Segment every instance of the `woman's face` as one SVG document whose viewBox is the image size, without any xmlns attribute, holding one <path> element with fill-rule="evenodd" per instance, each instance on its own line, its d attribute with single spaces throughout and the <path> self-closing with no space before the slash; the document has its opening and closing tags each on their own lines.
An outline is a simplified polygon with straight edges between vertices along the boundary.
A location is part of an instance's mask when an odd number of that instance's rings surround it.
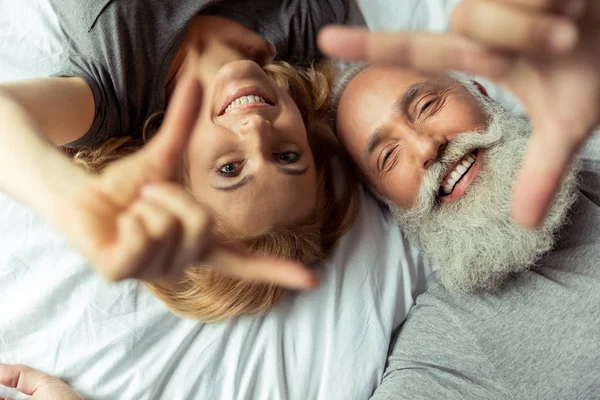
<svg viewBox="0 0 600 400">
<path fill-rule="evenodd" d="M 240 61 L 225 64 L 205 92 L 199 121 L 193 134 L 187 155 L 191 188 L 197 199 L 211 209 L 227 228 L 245 236 L 256 236 L 276 226 L 288 225 L 308 217 L 315 207 L 317 192 L 317 175 L 303 120 L 297 106 L 288 94 L 278 87 L 259 65 L 251 61 Z"/>
</svg>

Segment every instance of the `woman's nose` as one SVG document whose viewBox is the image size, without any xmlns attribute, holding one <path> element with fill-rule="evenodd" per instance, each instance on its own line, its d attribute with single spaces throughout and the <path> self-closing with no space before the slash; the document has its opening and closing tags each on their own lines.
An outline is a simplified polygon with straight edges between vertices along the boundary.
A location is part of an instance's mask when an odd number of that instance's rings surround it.
<svg viewBox="0 0 600 400">
<path fill-rule="evenodd" d="M 257 136 L 255 137 L 263 138 L 270 135 L 271 131 L 271 125 L 270 121 L 257 114 L 253 114 L 255 115 L 250 115 L 243 119 L 240 123 L 237 130 L 239 135 L 247 137 L 250 136 Z"/>
</svg>

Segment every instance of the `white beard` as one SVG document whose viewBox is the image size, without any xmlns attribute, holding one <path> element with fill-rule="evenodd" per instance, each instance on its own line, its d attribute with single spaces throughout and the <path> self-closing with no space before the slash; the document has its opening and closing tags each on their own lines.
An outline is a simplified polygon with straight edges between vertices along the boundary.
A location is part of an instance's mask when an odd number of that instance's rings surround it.
<svg viewBox="0 0 600 400">
<path fill-rule="evenodd" d="M 526 149 L 531 128 L 528 122 L 512 115 L 500 106 L 486 100 L 482 102 L 490 117 L 490 124 L 486 132 L 471 132 L 460 135 L 448 145 L 438 162 L 427 171 L 423 180 L 416 206 L 407 211 L 391 203 L 387 203 L 401 228 L 416 241 L 437 268 L 437 275 L 443 285 L 452 290 L 470 292 L 480 289 L 497 290 L 508 276 L 532 268 L 541 256 L 553 248 L 557 231 L 565 224 L 569 210 L 576 199 L 577 187 L 577 166 L 573 165 L 567 174 L 546 218 L 543 227 L 534 231 L 523 229 L 514 222 L 511 216 L 512 186 Z M 439 198 L 440 182 L 452 164 L 475 149 L 480 149 L 478 157 L 483 157 L 478 176 L 460 199 L 450 203 L 440 203 Z"/>
</svg>

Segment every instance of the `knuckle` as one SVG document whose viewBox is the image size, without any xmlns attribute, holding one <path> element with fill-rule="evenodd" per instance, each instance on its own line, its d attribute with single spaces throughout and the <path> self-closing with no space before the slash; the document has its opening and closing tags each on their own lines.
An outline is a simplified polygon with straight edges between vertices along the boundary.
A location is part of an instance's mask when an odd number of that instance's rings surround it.
<svg viewBox="0 0 600 400">
<path fill-rule="evenodd" d="M 552 27 L 549 21 L 545 19 L 528 19 L 523 22 L 522 33 L 521 35 L 523 39 L 522 43 L 529 46 L 527 47 L 536 48 L 541 45 L 545 47 L 546 43 L 546 39 L 552 31 Z"/>
</svg>

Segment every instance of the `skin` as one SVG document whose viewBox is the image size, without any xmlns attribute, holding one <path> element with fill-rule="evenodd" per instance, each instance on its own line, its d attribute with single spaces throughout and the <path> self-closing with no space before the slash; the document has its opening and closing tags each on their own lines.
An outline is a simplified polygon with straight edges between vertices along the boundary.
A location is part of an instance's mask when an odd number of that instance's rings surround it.
<svg viewBox="0 0 600 400">
<path fill-rule="evenodd" d="M 83 400 L 83 397 L 70 388 L 66 383 L 57 378 L 48 375 L 23 365 L 10 365 L 0 364 L 0 384 L 10 388 L 16 389 L 20 392 L 29 396 L 34 400 Z"/>
<path fill-rule="evenodd" d="M 316 200 L 317 180 L 313 157 L 308 143 L 307 134 L 300 112 L 290 96 L 278 87 L 274 83 L 256 63 L 249 61 L 230 62 L 220 69 L 206 93 L 204 107 L 194 131 L 187 154 L 191 187 L 195 196 L 235 231 L 244 235 L 256 236 L 275 226 L 291 224 L 307 217 L 314 209 Z M 230 95 L 235 95 L 236 91 L 246 87 L 259 87 L 266 92 L 273 106 L 233 110 L 223 115 L 219 114 Z"/>
<path fill-rule="evenodd" d="M 443 75 L 425 75 L 414 70 L 372 66 L 357 75 L 349 84 L 340 101 L 337 117 L 338 137 L 360 171 L 374 189 L 400 206 L 408 209 L 414 205 L 424 173 L 437 158 L 446 145 L 463 132 L 486 129 L 486 115 L 473 95 L 455 80 Z M 426 83 L 406 108 L 398 106 L 398 102 L 412 86 L 420 83 Z M 366 150 L 376 135 L 382 138 L 367 156 Z"/>
</svg>

